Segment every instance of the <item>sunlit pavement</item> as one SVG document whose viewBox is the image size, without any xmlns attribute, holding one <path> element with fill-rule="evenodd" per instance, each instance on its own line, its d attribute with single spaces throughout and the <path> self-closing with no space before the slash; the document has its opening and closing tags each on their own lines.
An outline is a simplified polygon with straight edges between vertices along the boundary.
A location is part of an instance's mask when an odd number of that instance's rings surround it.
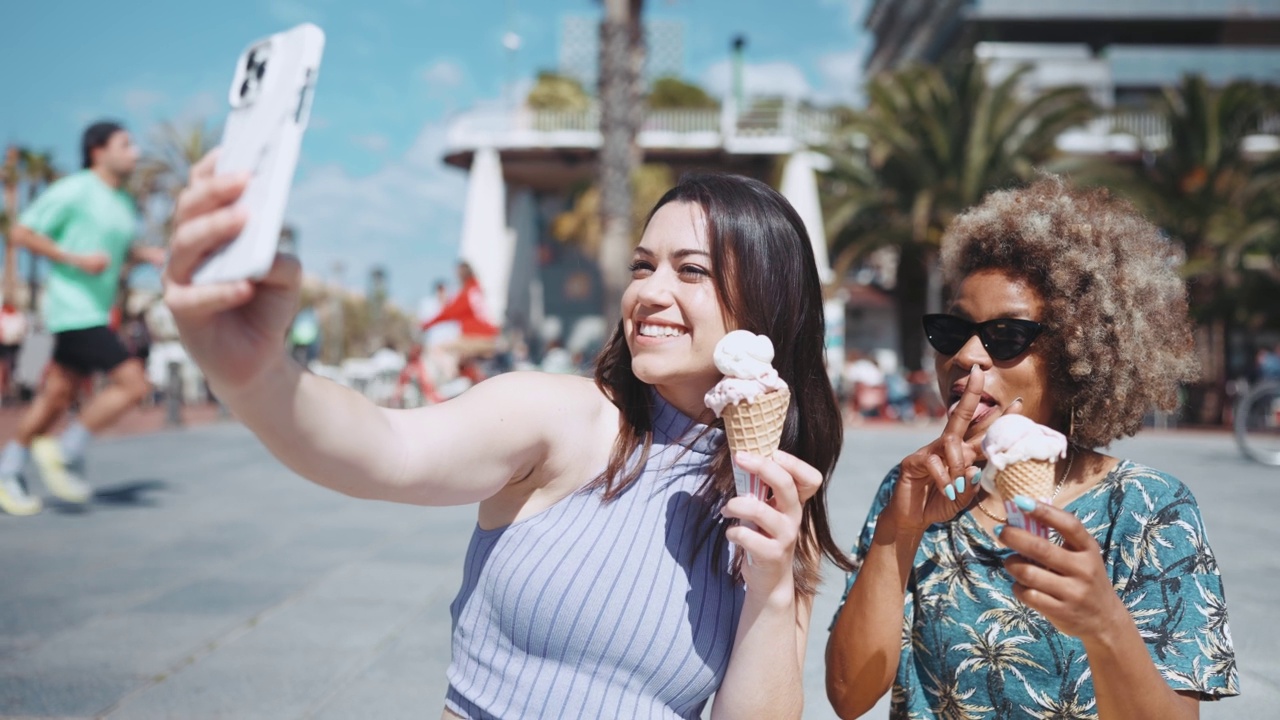
<svg viewBox="0 0 1280 720">
<path fill-rule="evenodd" d="M 6 717 L 213 718 L 418 718 L 439 716 L 448 660 L 449 604 L 460 581 L 461 562 L 474 520 L 474 508 L 418 508 L 352 500 L 301 481 L 273 460 L 247 431 L 231 423 L 215 423 L 179 431 L 103 439 L 92 451 L 90 478 L 99 494 L 86 510 L 53 506 L 35 518 L 0 517 L 0 713 Z M 1275 608 L 1280 576 L 1280 470 L 1245 463 L 1226 434 L 1164 432 L 1117 444 L 1117 452 L 1177 474 L 1192 487 L 1200 501 L 1224 577 L 1242 674 L 1245 696 L 1202 708 L 1204 718 L 1267 718 L 1280 706 L 1280 630 L 1267 611 Z M 845 546 L 854 541 L 878 481 L 893 462 L 928 439 L 936 429 L 873 424 L 851 429 L 829 498 L 838 538 Z M 806 673 L 807 718 L 833 719 L 824 696 L 821 658 L 828 623 L 844 579 L 831 572 L 816 605 Z M 885 717 L 883 705 L 869 717 Z"/>
</svg>

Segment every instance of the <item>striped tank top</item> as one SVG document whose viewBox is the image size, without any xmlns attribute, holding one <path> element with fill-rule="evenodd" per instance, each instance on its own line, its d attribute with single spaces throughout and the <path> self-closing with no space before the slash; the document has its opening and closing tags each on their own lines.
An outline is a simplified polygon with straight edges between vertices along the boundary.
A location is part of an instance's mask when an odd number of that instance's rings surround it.
<svg viewBox="0 0 1280 720">
<path fill-rule="evenodd" d="M 745 592 L 729 572 L 729 557 L 720 513 L 697 495 L 713 452 L 724 442 L 723 432 L 698 424 L 654 394 L 654 444 L 642 475 L 623 495 L 605 504 L 598 489 L 578 491 L 538 514 L 494 530 L 476 529 L 466 555 L 461 591 L 451 605 L 453 631 L 446 703 L 450 710 L 468 719 L 643 718 L 697 718 L 725 675 Z"/>
</svg>

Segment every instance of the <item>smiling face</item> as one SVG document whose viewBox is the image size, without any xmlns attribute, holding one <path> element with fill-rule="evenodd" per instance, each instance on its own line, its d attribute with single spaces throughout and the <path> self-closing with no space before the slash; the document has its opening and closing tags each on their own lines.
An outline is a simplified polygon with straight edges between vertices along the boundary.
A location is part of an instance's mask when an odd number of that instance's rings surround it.
<svg viewBox="0 0 1280 720">
<path fill-rule="evenodd" d="M 984 374 L 984 394 L 967 437 L 972 438 L 982 434 L 997 416 L 996 409 L 1005 409 L 1019 396 L 1023 402 L 1020 413 L 1038 423 L 1064 431 L 1060 418 L 1056 417 L 1047 359 L 1041 353 L 1044 343 L 1034 342 L 1020 355 L 1005 361 L 994 360 L 983 346 L 979 337 L 974 334 L 955 355 L 937 354 L 935 361 L 940 392 L 953 409 L 965 387 L 971 366 L 977 365 Z M 980 270 L 969 275 L 961 282 L 953 302 L 946 312 L 974 322 L 1011 318 L 1048 322 L 1042 315 L 1043 301 L 1038 292 L 1024 281 L 999 270 Z"/>
<path fill-rule="evenodd" d="M 722 377 L 713 362 L 714 347 L 729 330 L 713 281 L 707 225 L 704 213 L 696 203 L 672 202 L 656 210 L 632 259 L 632 279 L 622 298 L 623 333 L 632 357 L 632 371 L 639 380 L 657 387 L 660 393 L 682 411 L 695 417 L 705 412 L 701 397 Z"/>
</svg>

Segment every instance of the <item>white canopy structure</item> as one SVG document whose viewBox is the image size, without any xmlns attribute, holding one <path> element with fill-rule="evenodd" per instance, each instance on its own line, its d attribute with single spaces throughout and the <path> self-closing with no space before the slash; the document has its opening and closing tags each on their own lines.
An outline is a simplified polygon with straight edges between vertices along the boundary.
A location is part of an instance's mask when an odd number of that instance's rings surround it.
<svg viewBox="0 0 1280 720">
<path fill-rule="evenodd" d="M 819 275 L 823 283 L 831 282 L 833 276 L 827 249 L 827 241 L 814 170 L 828 159 L 808 151 L 799 151 L 790 155 L 784 167 L 780 191 L 793 206 L 801 218 L 811 241 Z"/>
<path fill-rule="evenodd" d="M 505 317 L 508 287 L 511 274 L 514 251 L 514 237 L 506 224 L 506 191 L 499 154 L 491 147 L 477 149 L 470 171 L 463 220 L 460 259 L 469 263 L 484 292 L 487 309 L 493 321 L 501 325 Z"/>
</svg>

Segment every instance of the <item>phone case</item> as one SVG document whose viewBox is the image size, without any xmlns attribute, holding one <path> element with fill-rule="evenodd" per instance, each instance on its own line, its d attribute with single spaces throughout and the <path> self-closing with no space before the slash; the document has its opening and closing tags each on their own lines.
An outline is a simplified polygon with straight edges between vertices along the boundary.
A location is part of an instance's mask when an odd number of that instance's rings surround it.
<svg viewBox="0 0 1280 720">
<path fill-rule="evenodd" d="M 276 254 L 286 205 L 310 108 L 324 44 L 324 32 L 313 24 L 304 24 L 252 43 L 239 57 L 229 96 L 230 108 L 217 161 L 218 174 L 250 171 L 252 178 L 237 204 L 247 210 L 248 221 L 239 236 L 208 258 L 196 272 L 192 281 L 199 284 L 263 278 L 269 270 Z"/>
</svg>

